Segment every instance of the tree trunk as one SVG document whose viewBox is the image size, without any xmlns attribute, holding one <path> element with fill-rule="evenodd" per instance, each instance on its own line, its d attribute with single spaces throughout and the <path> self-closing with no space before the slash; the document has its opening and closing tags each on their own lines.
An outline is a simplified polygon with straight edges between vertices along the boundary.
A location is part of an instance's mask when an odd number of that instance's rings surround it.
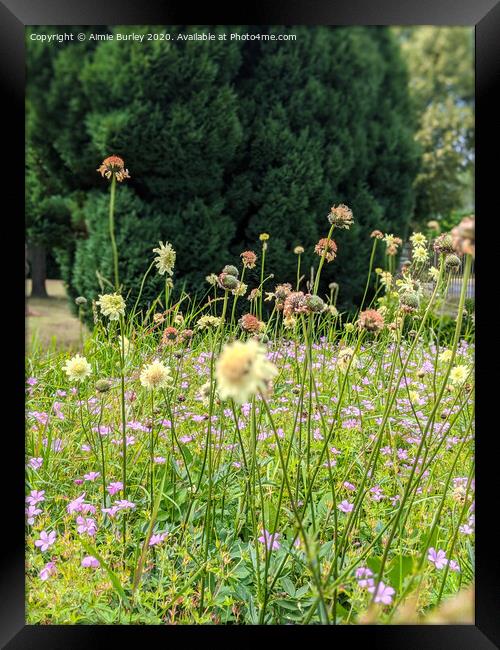
<svg viewBox="0 0 500 650">
<path fill-rule="evenodd" d="M 45 282 L 46 280 L 46 251 L 44 246 L 32 245 L 30 249 L 31 274 L 32 284 L 31 297 L 44 298 L 48 298 Z"/>
</svg>

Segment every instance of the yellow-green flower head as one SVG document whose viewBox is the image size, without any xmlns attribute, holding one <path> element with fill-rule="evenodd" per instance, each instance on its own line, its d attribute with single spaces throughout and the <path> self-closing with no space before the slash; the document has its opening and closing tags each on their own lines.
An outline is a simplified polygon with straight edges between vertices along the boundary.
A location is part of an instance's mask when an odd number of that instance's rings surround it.
<svg viewBox="0 0 500 650">
<path fill-rule="evenodd" d="M 213 328 L 217 328 L 222 323 L 221 318 L 209 315 L 206 315 L 199 318 L 197 322 L 196 327 L 200 330 L 208 329 Z"/>
<path fill-rule="evenodd" d="M 427 261 L 428 257 L 428 253 L 426 249 L 422 246 L 418 245 L 413 250 L 413 252 L 412 257 L 414 262 L 419 263 L 424 263 Z"/>
<path fill-rule="evenodd" d="M 157 388 L 167 388 L 173 380 L 170 373 L 170 369 L 157 359 L 156 359 L 151 363 L 143 366 L 140 376 L 140 381 L 142 386 L 149 390 L 153 390 Z"/>
<path fill-rule="evenodd" d="M 300 255 L 304 253 L 304 247 L 299 245 L 294 248 L 294 252 L 296 255 Z"/>
<path fill-rule="evenodd" d="M 170 277 L 173 273 L 173 269 L 175 265 L 176 257 L 176 253 L 171 244 L 167 241 L 164 245 L 160 240 L 159 244 L 159 248 L 152 249 L 154 253 L 157 253 L 157 257 L 154 259 L 159 274 L 163 276 L 166 272 Z"/>
<path fill-rule="evenodd" d="M 80 382 L 90 375 L 92 371 L 91 366 L 85 357 L 76 354 L 75 356 L 65 362 L 64 371 L 67 375 L 70 381 Z"/>
<path fill-rule="evenodd" d="M 460 385 L 464 383 L 467 378 L 469 374 L 469 368 L 464 365 L 457 365 L 450 370 L 449 379 L 452 385 Z"/>
<path fill-rule="evenodd" d="M 413 233 L 411 237 L 410 236 L 410 240 L 415 247 L 421 246 L 425 246 L 427 242 L 425 235 L 422 233 Z"/>
<path fill-rule="evenodd" d="M 122 296 L 116 293 L 111 294 L 99 295 L 99 299 L 97 302 L 103 315 L 109 317 L 110 320 L 119 320 L 120 315 L 124 317 L 126 304 Z"/>
<path fill-rule="evenodd" d="M 226 345 L 216 363 L 216 376 L 218 391 L 221 399 L 231 398 L 239 404 L 246 402 L 260 391 L 264 392 L 268 390 L 268 384 L 278 372 L 276 366 L 266 358 L 266 349 L 255 339 L 250 339 L 246 342 L 236 341 Z"/>
<path fill-rule="evenodd" d="M 452 357 L 452 350 L 448 349 L 446 349 L 439 354 L 438 359 L 439 361 L 444 362 L 449 362 Z"/>
<path fill-rule="evenodd" d="M 205 279 L 211 286 L 215 286 L 218 282 L 218 276 L 214 273 L 210 273 L 212 274 L 207 275 Z"/>
<path fill-rule="evenodd" d="M 358 362 L 354 355 L 355 355 L 355 350 L 351 347 L 344 347 L 339 350 L 337 361 L 336 364 L 338 369 L 343 372 L 346 372 L 349 368 L 352 370 L 358 367 Z"/>
<path fill-rule="evenodd" d="M 247 293 L 248 285 L 240 281 L 239 281 L 237 286 L 230 292 L 235 296 L 243 296 Z"/>
<path fill-rule="evenodd" d="M 433 266 L 429 268 L 428 274 L 430 279 L 436 283 L 439 278 L 439 269 L 437 269 L 437 268 Z"/>
<path fill-rule="evenodd" d="M 265 241 L 269 240 L 269 234 L 267 233 L 261 233 L 259 236 L 260 241 Z"/>
</svg>

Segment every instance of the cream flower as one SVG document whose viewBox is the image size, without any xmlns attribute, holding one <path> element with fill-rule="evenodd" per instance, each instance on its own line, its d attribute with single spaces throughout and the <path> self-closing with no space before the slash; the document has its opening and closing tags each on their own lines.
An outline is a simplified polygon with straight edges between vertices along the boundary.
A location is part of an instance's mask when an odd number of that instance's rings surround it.
<svg viewBox="0 0 500 650">
<path fill-rule="evenodd" d="M 414 261 L 418 263 L 424 263 L 427 261 L 428 257 L 428 253 L 426 249 L 422 246 L 416 246 L 413 251 L 413 255 L 412 256 Z"/>
<path fill-rule="evenodd" d="M 340 371 L 346 372 L 348 368 L 355 369 L 358 365 L 357 359 L 354 356 L 355 348 L 348 347 L 344 347 L 339 350 L 337 361 L 337 364 L 336 364 Z"/>
<path fill-rule="evenodd" d="M 159 244 L 159 248 L 152 249 L 154 253 L 157 253 L 157 257 L 154 259 L 159 274 L 163 275 L 166 273 L 171 276 L 172 275 L 176 259 L 176 253 L 171 244 L 167 241 L 164 245 L 160 240 Z"/>
<path fill-rule="evenodd" d="M 221 318 L 209 315 L 206 315 L 199 318 L 197 322 L 196 327 L 200 330 L 212 328 L 217 328 L 221 323 Z"/>
<path fill-rule="evenodd" d="M 111 294 L 99 295 L 99 299 L 97 302 L 103 315 L 109 317 L 110 320 L 119 320 L 119 316 L 124 316 L 126 304 L 122 296 L 116 293 Z"/>
<path fill-rule="evenodd" d="M 92 371 L 91 366 L 88 362 L 86 358 L 76 354 L 75 356 L 65 362 L 64 370 L 68 377 L 70 381 L 83 381 L 86 377 L 90 375 Z"/>
<path fill-rule="evenodd" d="M 452 350 L 447 349 L 445 350 L 439 354 L 438 359 L 438 360 L 442 362 L 449 362 L 452 356 Z"/>
<path fill-rule="evenodd" d="M 449 375 L 449 379 L 452 385 L 460 385 L 464 383 L 467 378 L 469 374 L 469 368 L 464 365 L 459 365 L 452 368 Z"/>
<path fill-rule="evenodd" d="M 143 366 L 140 376 L 140 383 L 146 388 L 150 390 L 157 388 L 167 388 L 172 381 L 170 373 L 170 369 L 167 367 L 156 358 L 152 363 Z"/>
<path fill-rule="evenodd" d="M 415 247 L 420 247 L 424 246 L 427 242 L 425 235 L 422 233 L 413 233 L 411 237 L 410 236 L 410 240 Z"/>
<path fill-rule="evenodd" d="M 237 403 L 244 403 L 259 392 L 267 390 L 268 384 L 278 372 L 276 366 L 266 358 L 265 349 L 256 339 L 251 339 L 245 342 L 235 341 L 225 346 L 216 364 L 216 377 L 219 395 L 223 399 L 233 398 Z"/>
<path fill-rule="evenodd" d="M 439 275 L 440 273 L 438 268 L 437 270 L 437 268 L 433 266 L 429 268 L 428 273 L 430 279 L 435 282 L 439 279 Z"/>
<path fill-rule="evenodd" d="M 283 324 L 286 330 L 287 329 L 292 329 L 296 326 L 297 322 L 296 318 L 294 318 L 291 314 L 283 319 Z"/>
</svg>

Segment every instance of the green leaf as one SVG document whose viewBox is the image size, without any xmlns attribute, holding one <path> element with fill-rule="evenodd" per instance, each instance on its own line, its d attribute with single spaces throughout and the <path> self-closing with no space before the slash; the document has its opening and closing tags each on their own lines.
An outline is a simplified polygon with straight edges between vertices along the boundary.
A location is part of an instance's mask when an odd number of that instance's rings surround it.
<svg viewBox="0 0 500 650">
<path fill-rule="evenodd" d="M 88 553 L 95 557 L 100 563 L 107 573 L 110 579 L 115 590 L 118 594 L 127 608 L 130 608 L 130 602 L 117 576 L 116 575 L 107 564 L 99 553 L 94 546 L 89 543 L 85 540 L 81 539 L 82 544 Z"/>
</svg>

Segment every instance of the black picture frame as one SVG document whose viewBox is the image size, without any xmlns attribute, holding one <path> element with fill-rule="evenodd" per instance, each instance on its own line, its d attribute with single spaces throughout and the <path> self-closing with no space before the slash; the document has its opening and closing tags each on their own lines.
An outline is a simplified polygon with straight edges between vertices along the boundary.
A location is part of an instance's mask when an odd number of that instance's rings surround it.
<svg viewBox="0 0 500 650">
<path fill-rule="evenodd" d="M 10 405 L 19 404 L 23 377 L 20 349 L 24 349 L 24 326 L 16 327 L 15 318 L 25 319 L 20 297 L 24 294 L 24 96 L 25 74 L 24 32 L 27 25 L 185 24 L 239 24 L 420 25 L 475 25 L 476 43 L 476 211 L 479 216 L 478 247 L 479 288 L 476 293 L 478 331 L 486 330 L 489 310 L 485 296 L 486 260 L 494 261 L 498 257 L 491 234 L 496 236 L 494 213 L 498 211 L 498 167 L 500 107 L 495 91 L 500 84 L 500 2 L 496 0 L 309 0 L 284 2 L 259 0 L 250 4 L 222 7 L 209 2 L 197 8 L 190 3 L 168 0 L 0 0 L 0 81 L 4 90 L 3 105 L 5 136 L 11 142 L 4 147 L 3 195 L 10 200 L 8 230 L 2 230 L 5 242 L 14 253 L 8 298 L 12 315 L 9 325 L 9 347 L 14 356 L 10 368 L 8 389 L 13 393 L 3 398 Z M 4 433 L 9 448 L 3 453 L 14 472 L 2 504 L 4 549 L 0 557 L 0 643 L 8 650 L 39 648 L 73 650 L 81 648 L 108 648 L 112 645 L 163 641 L 176 643 L 188 635 L 208 644 L 226 636 L 232 640 L 242 636 L 251 643 L 256 633 L 270 643 L 306 634 L 309 643 L 317 633 L 332 635 L 328 642 L 366 643 L 371 647 L 416 649 L 444 648 L 479 650 L 500 647 L 499 557 L 494 530 L 498 506 L 488 509 L 488 501 L 497 491 L 497 458 L 492 448 L 498 427 L 488 425 L 482 411 L 494 402 L 494 384 L 483 374 L 481 357 L 491 355 L 484 340 L 495 336 L 494 329 L 489 335 L 481 334 L 476 349 L 479 370 L 476 374 L 480 436 L 477 446 L 476 494 L 477 498 L 476 625 L 420 626 L 338 626 L 333 629 L 322 626 L 30 626 L 25 624 L 23 480 L 24 476 L 24 411 L 13 407 L 14 421 Z M 19 353 L 13 342 L 19 339 Z"/>
</svg>

